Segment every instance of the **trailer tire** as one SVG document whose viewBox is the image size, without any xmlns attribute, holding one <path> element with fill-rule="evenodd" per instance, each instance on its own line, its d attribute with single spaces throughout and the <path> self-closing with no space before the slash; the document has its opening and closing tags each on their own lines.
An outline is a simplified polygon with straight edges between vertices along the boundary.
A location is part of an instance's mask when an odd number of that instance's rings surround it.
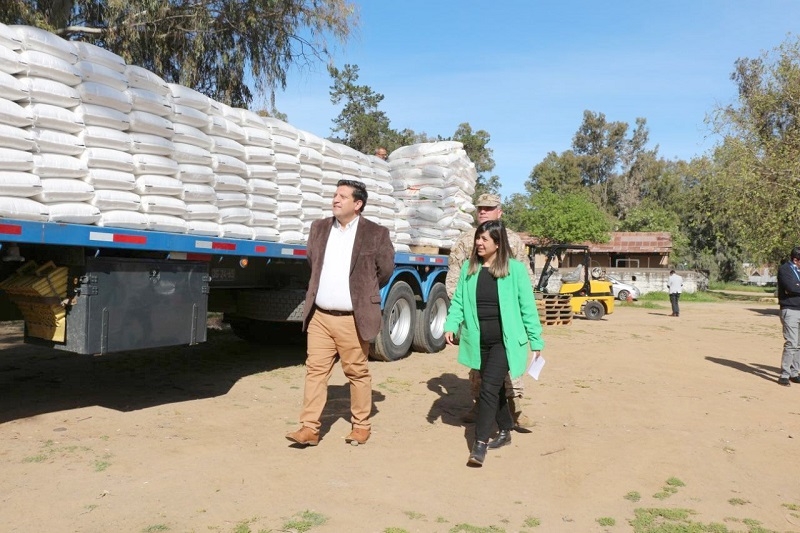
<svg viewBox="0 0 800 533">
<path fill-rule="evenodd" d="M 444 336 L 444 325 L 446 320 L 449 301 L 444 284 L 436 283 L 432 287 L 425 307 L 417 310 L 416 323 L 412 348 L 415 352 L 430 353 L 435 353 L 444 349 L 446 342 Z"/>
<path fill-rule="evenodd" d="M 392 286 L 387 296 L 384 307 L 381 329 L 373 344 L 372 354 L 375 359 L 386 361 L 394 361 L 406 356 L 409 352 L 414 336 L 416 317 L 416 303 L 414 294 L 411 288 L 406 282 L 400 281 Z"/>
<path fill-rule="evenodd" d="M 592 320 L 600 320 L 605 314 L 605 308 L 602 303 L 598 301 L 593 300 L 591 301 L 587 301 L 584 305 L 584 314 L 587 319 Z"/>
</svg>

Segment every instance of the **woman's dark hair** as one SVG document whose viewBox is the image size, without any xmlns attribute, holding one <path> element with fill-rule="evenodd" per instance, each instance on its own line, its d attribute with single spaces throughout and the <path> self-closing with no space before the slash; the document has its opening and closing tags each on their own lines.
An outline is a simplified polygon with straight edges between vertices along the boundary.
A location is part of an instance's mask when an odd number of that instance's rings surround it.
<svg viewBox="0 0 800 533">
<path fill-rule="evenodd" d="M 498 247 L 494 261 L 488 268 L 493 277 L 498 278 L 506 277 L 509 273 L 509 268 L 510 246 L 508 239 L 507 232 L 503 224 L 500 220 L 490 220 L 479 225 L 475 232 L 472 252 L 470 256 L 468 273 L 471 274 L 478 272 L 481 267 L 482 259 L 478 256 L 475 244 L 479 236 L 486 232 Z"/>
<path fill-rule="evenodd" d="M 359 181 L 346 179 L 342 179 L 337 182 L 337 187 L 342 186 L 347 186 L 352 188 L 354 201 L 360 200 L 362 204 L 361 208 L 357 212 L 360 214 L 364 209 L 366 207 L 368 195 L 365 184 Z"/>
</svg>

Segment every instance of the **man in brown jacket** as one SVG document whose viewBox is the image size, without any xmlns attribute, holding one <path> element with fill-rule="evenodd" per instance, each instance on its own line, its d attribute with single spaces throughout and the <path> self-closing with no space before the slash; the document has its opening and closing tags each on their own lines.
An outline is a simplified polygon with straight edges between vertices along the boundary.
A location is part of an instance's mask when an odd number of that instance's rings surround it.
<svg viewBox="0 0 800 533">
<path fill-rule="evenodd" d="M 394 250 L 387 229 L 361 216 L 367 201 L 367 190 L 362 182 L 351 180 L 339 180 L 332 204 L 333 217 L 312 222 L 307 243 L 307 257 L 312 271 L 305 302 L 303 328 L 307 333 L 307 355 L 303 408 L 300 416 L 301 428 L 286 435 L 287 440 L 305 446 L 319 443 L 320 418 L 326 403 L 328 382 L 338 355 L 344 372 L 350 383 L 352 430 L 345 441 L 354 445 L 367 443 L 371 432 L 370 414 L 372 406 L 371 378 L 368 366 L 369 343 L 377 336 L 381 326 L 380 288 L 388 282 L 394 269 Z"/>
</svg>

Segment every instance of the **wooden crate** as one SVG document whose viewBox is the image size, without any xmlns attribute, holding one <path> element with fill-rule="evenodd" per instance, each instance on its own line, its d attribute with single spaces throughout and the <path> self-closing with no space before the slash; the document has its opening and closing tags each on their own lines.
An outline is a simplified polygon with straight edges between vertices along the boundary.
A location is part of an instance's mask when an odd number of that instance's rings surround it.
<svg viewBox="0 0 800 533">
<path fill-rule="evenodd" d="M 436 246 L 410 245 L 409 247 L 411 253 L 420 254 L 448 255 L 449 255 L 450 251 L 449 249 L 434 247 Z"/>
<path fill-rule="evenodd" d="M 568 325 L 572 323 L 573 315 L 571 304 L 571 295 L 567 294 L 540 294 L 541 298 L 537 300 L 537 308 L 542 325 Z"/>
</svg>

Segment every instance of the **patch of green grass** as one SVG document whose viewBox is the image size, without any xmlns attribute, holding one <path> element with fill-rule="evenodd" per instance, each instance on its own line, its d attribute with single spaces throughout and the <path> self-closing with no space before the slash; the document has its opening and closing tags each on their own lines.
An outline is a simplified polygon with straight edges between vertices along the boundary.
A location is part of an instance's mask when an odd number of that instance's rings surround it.
<svg viewBox="0 0 800 533">
<path fill-rule="evenodd" d="M 637 491 L 629 491 L 623 498 L 632 502 L 638 502 L 641 498 L 641 494 Z"/>
<path fill-rule="evenodd" d="M 523 523 L 523 526 L 531 528 L 540 526 L 542 524 L 541 523 L 540 519 L 535 517 L 531 516 L 527 517 Z"/>
<path fill-rule="evenodd" d="M 283 529 L 290 529 L 302 533 L 310 530 L 312 527 L 324 524 L 327 522 L 327 517 L 319 513 L 307 510 L 293 515 L 296 517 L 283 524 Z"/>
<path fill-rule="evenodd" d="M 237 524 L 236 525 L 233 530 L 233 533 L 251 533 L 252 531 L 249 525 L 249 521 L 245 521 Z"/>
<path fill-rule="evenodd" d="M 395 393 L 406 392 L 410 390 L 412 384 L 411 381 L 399 380 L 389 376 L 386 380 L 378 384 L 377 388 L 383 389 L 389 392 Z"/>
<path fill-rule="evenodd" d="M 672 477 L 665 481 L 665 485 L 661 489 L 661 491 L 653 495 L 653 497 L 660 500 L 663 500 L 678 492 L 677 487 L 682 487 L 686 485 L 679 479 L 675 477 Z"/>
<path fill-rule="evenodd" d="M 596 519 L 596 522 L 601 526 L 614 526 L 616 523 L 615 519 L 611 517 L 601 517 Z"/>
<path fill-rule="evenodd" d="M 727 300 L 718 294 L 701 291 L 692 293 L 682 292 L 680 299 L 681 302 L 695 302 L 708 303 L 721 302 Z M 669 302 L 669 296 L 666 291 L 657 291 L 641 295 L 638 301 L 642 303 L 655 302 Z"/>
<path fill-rule="evenodd" d="M 705 524 L 689 520 L 695 511 L 687 509 L 639 508 L 634 511 L 635 520 L 628 520 L 635 533 L 733 533 L 724 524 L 714 523 Z M 777 533 L 772 531 L 761 528 L 760 523 L 754 520 L 745 519 L 741 522 L 748 526 L 748 533 Z M 726 521 L 736 521 L 736 519 L 726 519 Z"/>
<path fill-rule="evenodd" d="M 442 517 L 440 516 L 436 518 L 436 522 L 439 523 L 446 523 L 449 521 Z"/>
<path fill-rule="evenodd" d="M 795 511 L 800 511 L 800 505 L 788 503 L 783 503 L 782 506 L 785 507 L 790 510 Z"/>
<path fill-rule="evenodd" d="M 167 531 L 171 528 L 163 524 L 155 524 L 157 525 L 152 525 L 147 527 L 142 530 L 143 533 L 153 533 L 161 531 Z"/>
<path fill-rule="evenodd" d="M 494 526 L 482 527 L 476 526 L 469 524 L 458 524 L 449 530 L 449 533 L 506 533 L 504 529 Z"/>
<path fill-rule="evenodd" d="M 776 287 L 771 287 L 751 285 L 746 285 L 741 283 L 729 282 L 717 282 L 709 282 L 709 290 L 722 290 L 746 292 L 763 293 L 766 295 L 772 295 Z"/>
<path fill-rule="evenodd" d="M 110 463 L 106 461 L 101 461 L 98 460 L 94 461 L 94 471 L 97 472 L 101 472 L 107 469 L 110 465 Z"/>
<path fill-rule="evenodd" d="M 666 306 L 659 303 L 655 301 L 643 301 L 636 304 L 635 307 L 640 307 L 644 309 L 666 309 Z"/>
<path fill-rule="evenodd" d="M 47 460 L 48 456 L 44 454 L 37 454 L 39 455 L 31 456 L 27 457 L 23 459 L 23 463 L 39 463 L 43 462 Z"/>
<path fill-rule="evenodd" d="M 407 530 L 402 528 L 392 527 L 388 527 L 383 530 L 383 533 L 411 533 Z"/>
<path fill-rule="evenodd" d="M 404 511 L 404 513 L 408 518 L 413 520 L 417 519 L 421 519 L 425 517 L 425 515 L 417 512 L 411 511 Z"/>
<path fill-rule="evenodd" d="M 728 500 L 729 505 L 730 504 L 736 506 L 747 505 L 745 504 L 751 503 L 747 500 L 745 500 L 741 498 L 732 498 Z"/>
</svg>

